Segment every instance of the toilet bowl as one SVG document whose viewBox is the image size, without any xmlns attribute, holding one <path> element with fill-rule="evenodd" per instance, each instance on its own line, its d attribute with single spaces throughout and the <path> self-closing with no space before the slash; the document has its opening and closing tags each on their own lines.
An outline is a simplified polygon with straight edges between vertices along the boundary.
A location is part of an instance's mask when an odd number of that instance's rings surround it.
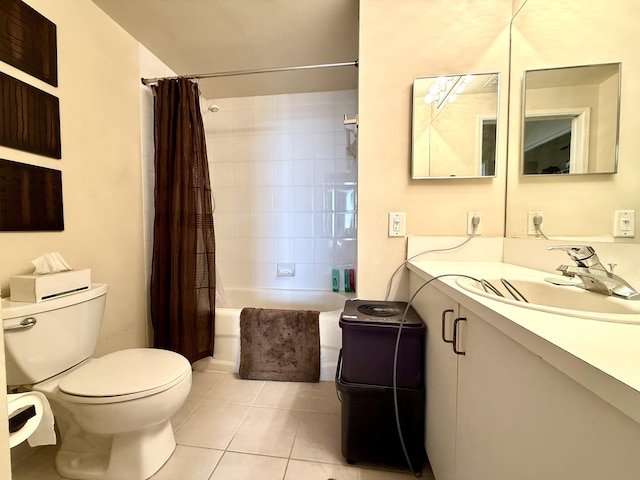
<svg viewBox="0 0 640 480">
<path fill-rule="evenodd" d="M 143 480 L 149 478 L 169 459 L 176 446 L 170 418 L 183 404 L 191 389 L 191 365 L 182 355 L 165 350 L 146 348 L 121 350 L 96 358 L 85 358 L 86 351 L 93 352 L 99 329 L 91 324 L 102 318 L 107 285 L 97 286 L 91 291 L 37 304 L 2 301 L 8 384 L 41 392 L 49 400 L 60 434 L 60 445 L 55 462 L 57 473 L 68 478 L 86 480 Z M 28 328 L 21 328 L 25 319 L 35 319 Z M 63 342 L 51 341 L 51 335 L 57 335 Z M 69 341 L 69 332 L 74 332 L 73 341 Z"/>
<path fill-rule="evenodd" d="M 57 472 L 68 478 L 109 480 L 116 479 L 146 479 L 155 473 L 167 460 L 175 449 L 175 440 L 169 419 L 185 402 L 191 387 L 191 366 L 185 358 L 170 351 L 151 349 L 130 349 L 115 352 L 96 359 L 89 359 L 69 371 L 32 386 L 33 390 L 43 393 L 49 401 L 59 426 L 61 445 L 55 460 Z"/>
</svg>

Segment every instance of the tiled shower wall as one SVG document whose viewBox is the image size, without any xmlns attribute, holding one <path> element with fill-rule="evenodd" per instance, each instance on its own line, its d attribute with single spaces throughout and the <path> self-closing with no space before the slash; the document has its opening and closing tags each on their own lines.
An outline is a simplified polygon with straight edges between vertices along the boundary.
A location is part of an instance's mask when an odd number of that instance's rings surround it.
<svg viewBox="0 0 640 480">
<path fill-rule="evenodd" d="M 331 269 L 338 268 L 341 273 L 340 289 L 344 290 L 344 269 L 356 267 L 356 159 L 346 149 L 351 142 L 343 124 L 343 116 L 354 117 L 357 111 L 357 90 L 342 91 L 233 98 L 208 101 L 219 106 L 219 112 L 209 112 L 203 107 L 212 188 L 214 193 L 217 264 L 224 288 L 241 287 L 331 290 Z M 295 275 L 278 275 L 278 271 L 291 272 Z"/>
</svg>

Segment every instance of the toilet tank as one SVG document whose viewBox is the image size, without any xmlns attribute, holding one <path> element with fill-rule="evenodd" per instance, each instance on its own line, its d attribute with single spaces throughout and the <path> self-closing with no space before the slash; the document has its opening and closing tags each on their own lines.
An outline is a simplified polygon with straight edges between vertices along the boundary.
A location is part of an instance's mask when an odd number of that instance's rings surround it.
<svg viewBox="0 0 640 480">
<path fill-rule="evenodd" d="M 93 284 L 89 290 L 37 303 L 13 302 L 6 298 L 2 298 L 2 319 L 4 334 L 7 385 L 11 386 L 35 384 L 70 368 L 88 358 L 93 354 L 99 335 L 104 311 L 107 289 L 107 284 Z M 28 326 L 35 321 L 34 326 Z M 20 323 L 28 325 L 23 327 Z"/>
</svg>

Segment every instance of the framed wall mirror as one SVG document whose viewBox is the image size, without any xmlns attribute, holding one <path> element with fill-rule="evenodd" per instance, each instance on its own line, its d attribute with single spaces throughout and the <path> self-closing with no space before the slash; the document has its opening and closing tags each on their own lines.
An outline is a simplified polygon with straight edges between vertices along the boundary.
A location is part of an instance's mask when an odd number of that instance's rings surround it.
<svg viewBox="0 0 640 480">
<path fill-rule="evenodd" d="M 499 102 L 498 98 L 500 79 L 500 73 L 481 73 L 415 78 L 413 82 L 412 117 L 412 152 L 411 175 L 414 179 L 495 177 L 496 161 Z"/>
<path fill-rule="evenodd" d="M 640 163 L 637 159 L 640 148 L 640 136 L 637 132 L 636 105 L 640 105 L 640 89 L 635 81 L 640 75 L 640 59 L 633 39 L 637 38 L 637 31 L 632 22 L 620 21 L 637 17 L 638 4 L 624 0 L 597 0 L 577 9 L 573 0 L 526 0 L 512 20 L 511 35 L 508 159 L 505 228 L 505 236 L 530 239 L 543 238 L 531 228 L 530 212 L 543 212 L 542 232 L 549 238 L 565 242 L 580 241 L 640 244 L 640 234 L 620 236 L 616 231 L 616 212 L 628 210 L 640 211 L 640 190 L 638 186 Z M 523 107 L 531 108 L 536 72 L 544 78 L 550 74 L 567 74 L 584 69 L 612 73 L 606 88 L 612 92 L 605 107 L 613 110 L 611 121 L 600 121 L 602 112 L 591 107 L 588 153 L 588 165 L 590 173 L 595 159 L 599 174 L 537 174 L 523 175 Z M 599 145 L 594 146 L 592 130 L 598 124 L 598 134 L 608 136 L 610 148 L 598 154 Z M 589 85 L 575 83 L 575 90 L 593 90 Z M 588 104 L 575 102 L 561 107 L 580 108 Z M 603 168 L 600 160 L 608 162 Z"/>
<path fill-rule="evenodd" d="M 558 175 L 616 173 L 617 165 L 620 95 L 620 63 L 524 71 L 524 98 L 522 126 L 522 175 Z"/>
</svg>

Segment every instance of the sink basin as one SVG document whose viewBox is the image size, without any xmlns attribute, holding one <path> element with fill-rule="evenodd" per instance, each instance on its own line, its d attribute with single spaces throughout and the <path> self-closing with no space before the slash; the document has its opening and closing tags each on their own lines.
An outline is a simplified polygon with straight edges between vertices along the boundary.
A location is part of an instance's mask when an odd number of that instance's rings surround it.
<svg viewBox="0 0 640 480">
<path fill-rule="evenodd" d="M 501 293 L 504 298 L 490 291 L 487 292 L 479 282 L 468 278 L 459 278 L 455 282 L 467 291 L 505 303 L 525 308 L 572 316 L 602 320 L 629 323 L 640 323 L 640 301 L 622 299 L 587 291 L 573 284 L 558 285 L 537 277 L 521 277 L 511 276 L 505 279 L 525 297 L 529 303 L 516 300 L 508 291 L 502 283 L 500 278 L 487 278 L 486 280 Z M 567 282 L 563 279 L 553 279 L 559 282 Z M 637 318 L 627 317 L 634 314 Z"/>
</svg>

